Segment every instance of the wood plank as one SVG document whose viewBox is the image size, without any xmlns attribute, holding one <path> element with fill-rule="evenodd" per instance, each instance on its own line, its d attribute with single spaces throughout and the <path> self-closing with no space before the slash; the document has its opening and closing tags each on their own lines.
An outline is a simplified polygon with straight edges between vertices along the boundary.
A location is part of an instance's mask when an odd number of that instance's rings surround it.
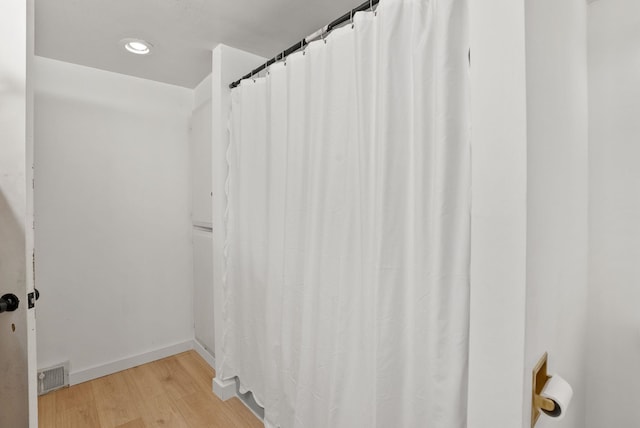
<svg viewBox="0 0 640 428">
<path fill-rule="evenodd" d="M 68 408 L 67 410 L 57 412 L 55 420 L 53 424 L 49 424 L 45 421 L 39 420 L 39 426 L 61 427 L 68 428 L 103 428 L 104 426 L 100 423 L 96 407 L 94 402 L 85 402 L 83 404 Z"/>
<path fill-rule="evenodd" d="M 211 390 L 211 383 L 215 372 L 194 350 L 61 390 L 39 397 L 39 428 L 221 428 L 262 428 L 263 424 L 236 398 L 223 403 Z"/>
<path fill-rule="evenodd" d="M 56 418 L 57 407 L 56 400 L 57 395 L 54 393 L 50 393 L 39 397 L 38 402 L 38 410 L 39 420 L 42 421 L 44 420 L 50 426 Z M 42 422 L 39 424 L 42 426 Z"/>
<path fill-rule="evenodd" d="M 175 358 L 180 365 L 189 375 L 194 383 L 201 389 L 205 391 L 212 391 L 212 380 L 214 376 L 214 372 L 202 358 L 197 354 L 188 352 L 182 354 L 176 355 Z"/>
<path fill-rule="evenodd" d="M 164 428 L 168 427 L 175 428 L 191 428 L 182 415 L 176 402 L 170 398 L 167 394 L 161 394 L 144 401 L 144 406 L 140 409 L 141 415 L 146 427 L 151 428 Z"/>
<path fill-rule="evenodd" d="M 71 387 L 62 388 L 56 391 L 56 398 L 58 405 L 60 411 L 65 411 L 80 406 L 84 406 L 88 403 L 90 403 L 94 400 L 93 389 L 90 383 L 84 383 Z"/>
<path fill-rule="evenodd" d="M 142 398 L 134 393 L 127 382 L 125 372 L 120 372 L 112 375 L 97 379 L 91 382 L 97 410 L 100 422 L 103 427 L 116 427 L 134 420 L 138 417 L 137 402 Z"/>
<path fill-rule="evenodd" d="M 142 365 L 128 370 L 134 383 L 140 394 L 143 394 L 148 397 L 149 396 L 161 395 L 165 393 L 162 381 L 162 374 L 156 370 L 156 362 Z"/>
<path fill-rule="evenodd" d="M 231 412 L 236 418 L 242 427 L 251 428 L 264 428 L 263 422 L 256 417 L 237 397 L 235 397 L 223 403 L 229 408 Z"/>
<path fill-rule="evenodd" d="M 176 402 L 180 411 L 190 427 L 225 428 L 244 428 L 237 425 L 237 420 L 227 407 L 216 397 L 217 401 L 210 396 L 201 392 L 198 392 L 182 398 Z"/>
<path fill-rule="evenodd" d="M 174 356 L 152 363 L 155 371 L 159 375 L 163 390 L 171 397 L 175 400 L 193 394 L 198 391 L 197 386 L 192 383 L 190 375 L 182 366 Z"/>
<path fill-rule="evenodd" d="M 146 428 L 146 426 L 142 420 L 143 419 L 138 418 L 138 419 L 128 422 L 128 423 L 117 426 L 116 428 Z"/>
</svg>

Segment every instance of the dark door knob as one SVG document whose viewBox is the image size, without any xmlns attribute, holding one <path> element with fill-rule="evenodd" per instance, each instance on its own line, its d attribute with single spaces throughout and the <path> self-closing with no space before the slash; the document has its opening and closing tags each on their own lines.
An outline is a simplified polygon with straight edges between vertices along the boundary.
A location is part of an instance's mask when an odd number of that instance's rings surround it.
<svg viewBox="0 0 640 428">
<path fill-rule="evenodd" d="M 5 312 L 12 312 L 18 309 L 19 305 L 19 299 L 13 294 L 4 294 L 0 299 L 0 313 Z"/>
</svg>

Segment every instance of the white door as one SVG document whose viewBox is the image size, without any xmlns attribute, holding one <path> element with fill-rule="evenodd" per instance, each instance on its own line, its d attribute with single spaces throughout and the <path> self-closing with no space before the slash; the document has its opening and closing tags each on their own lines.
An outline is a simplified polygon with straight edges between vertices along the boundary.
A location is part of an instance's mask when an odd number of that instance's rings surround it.
<svg viewBox="0 0 640 428">
<path fill-rule="evenodd" d="M 31 8 L 27 9 L 27 0 L 1 0 L 0 4 L 0 312 L 0 426 L 18 428 L 37 426 L 37 409 L 35 341 L 35 320 L 34 309 L 29 309 L 29 295 L 33 290 L 33 246 L 32 149 L 31 119 L 32 97 L 28 96 L 27 83 L 27 46 L 33 41 L 27 30 L 32 31 Z M 3 299 L 1 297 L 9 295 L 16 296 Z"/>
</svg>

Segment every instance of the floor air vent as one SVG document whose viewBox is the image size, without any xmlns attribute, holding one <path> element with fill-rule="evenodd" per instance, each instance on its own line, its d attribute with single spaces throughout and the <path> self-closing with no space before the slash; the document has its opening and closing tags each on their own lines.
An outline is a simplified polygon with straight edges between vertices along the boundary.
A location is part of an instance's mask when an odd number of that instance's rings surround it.
<svg viewBox="0 0 640 428">
<path fill-rule="evenodd" d="M 42 395 L 65 386 L 69 384 L 68 378 L 69 368 L 69 363 L 66 362 L 60 365 L 38 371 L 38 394 Z"/>
</svg>

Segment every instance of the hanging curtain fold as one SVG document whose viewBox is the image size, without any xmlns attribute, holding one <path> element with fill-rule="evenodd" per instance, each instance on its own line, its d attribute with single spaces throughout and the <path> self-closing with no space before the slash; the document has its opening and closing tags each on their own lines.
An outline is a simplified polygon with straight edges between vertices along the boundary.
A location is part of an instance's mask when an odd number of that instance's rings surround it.
<svg viewBox="0 0 640 428">
<path fill-rule="evenodd" d="M 466 403 L 469 313 L 470 146 L 469 142 L 467 4 L 460 0 L 382 0 L 376 12 L 357 13 L 351 23 L 270 67 L 267 77 L 245 80 L 232 93 L 230 129 L 225 285 L 225 328 L 219 378 L 239 377 L 243 389 L 250 390 L 265 409 L 265 426 L 288 428 L 466 428 Z"/>
</svg>

